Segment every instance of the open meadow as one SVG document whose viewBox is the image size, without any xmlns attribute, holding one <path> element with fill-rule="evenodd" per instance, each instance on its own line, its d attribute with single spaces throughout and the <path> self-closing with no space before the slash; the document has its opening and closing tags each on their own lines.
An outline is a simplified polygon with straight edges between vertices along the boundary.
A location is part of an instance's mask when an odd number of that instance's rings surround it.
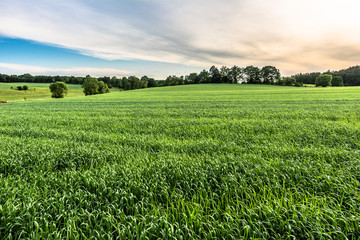
<svg viewBox="0 0 360 240">
<path fill-rule="evenodd" d="M 325 88 L 305 87 L 300 88 L 256 85 L 207 84 L 143 89 L 84 97 L 80 88 L 69 98 L 51 100 L 49 92 L 38 100 L 9 102 L 0 106 L 0 239 L 135 239 L 212 239 L 216 238 L 233 239 L 359 239 L 360 232 L 360 87 Z M 20 100 L 23 98 L 10 98 L 5 100 Z"/>
<path fill-rule="evenodd" d="M 24 101 L 44 99 L 51 99 L 51 93 L 49 87 L 50 84 L 44 83 L 22 83 L 24 82 L 16 83 L 4 83 L 0 82 L 0 101 Z M 72 97 L 83 96 L 83 90 L 79 84 L 67 84 L 69 90 L 67 96 Z M 25 91 L 23 90 L 20 91 L 16 89 L 19 86 L 24 86 L 25 84 L 29 89 Z"/>
</svg>

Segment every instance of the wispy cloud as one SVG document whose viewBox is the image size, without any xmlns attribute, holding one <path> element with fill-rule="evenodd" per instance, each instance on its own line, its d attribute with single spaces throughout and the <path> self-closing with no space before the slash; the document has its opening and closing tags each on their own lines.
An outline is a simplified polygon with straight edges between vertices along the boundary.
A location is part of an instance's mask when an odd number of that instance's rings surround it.
<svg viewBox="0 0 360 240">
<path fill-rule="evenodd" d="M 360 5 L 357 0 L 274 0 L 270 1 L 256 0 L 174 0 L 170 1 L 150 0 L 125 1 L 103 0 L 65 0 L 59 1 L 37 0 L 1 0 L 0 5 L 0 34 L 42 42 L 76 50 L 86 55 L 109 60 L 122 59 L 129 59 L 166 62 L 208 67 L 213 64 L 222 65 L 236 64 L 241 66 L 253 64 L 258 65 L 274 64 L 286 73 L 324 69 L 332 66 L 336 68 L 341 67 L 345 64 L 356 64 L 359 59 L 350 54 L 338 55 L 327 52 L 329 51 L 340 53 L 343 51 L 351 53 L 353 47 L 357 52 L 360 39 L 360 16 L 357 11 Z M 324 46 L 326 43 L 332 48 L 321 47 L 317 50 L 308 50 L 309 46 Z"/>
<path fill-rule="evenodd" d="M 127 71 L 111 68 L 89 68 L 85 67 L 65 68 L 51 68 L 49 67 L 35 66 L 18 64 L 0 63 L 0 69 L 4 72 L 9 72 L 15 74 L 30 73 L 36 75 L 43 75 L 41 74 L 50 75 L 62 75 L 71 76 L 69 75 L 78 76 L 83 76 L 88 74 L 95 77 L 106 76 L 122 76 L 127 75 L 130 73 Z"/>
</svg>

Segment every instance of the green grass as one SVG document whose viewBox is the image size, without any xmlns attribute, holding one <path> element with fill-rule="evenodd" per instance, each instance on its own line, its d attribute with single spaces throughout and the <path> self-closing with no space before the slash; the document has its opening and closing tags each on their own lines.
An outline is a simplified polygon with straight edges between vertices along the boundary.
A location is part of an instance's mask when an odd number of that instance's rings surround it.
<svg viewBox="0 0 360 240">
<path fill-rule="evenodd" d="M 252 239 L 359 239 L 360 233 L 360 87 L 328 88 L 304 88 L 223 84 L 168 87 L 121 92 L 92 96 L 9 103 L 0 105 L 0 238 L 9 239 L 160 239 Z"/>
<path fill-rule="evenodd" d="M 0 83 L 0 101 L 24 101 L 44 99 L 51 99 L 51 93 L 49 89 L 50 84 L 44 83 Z M 68 92 L 67 97 L 74 97 L 83 96 L 84 94 L 82 90 L 81 85 L 73 84 L 68 84 Z M 26 91 L 21 91 L 17 90 L 17 86 L 23 86 L 26 85 L 30 88 Z"/>
</svg>

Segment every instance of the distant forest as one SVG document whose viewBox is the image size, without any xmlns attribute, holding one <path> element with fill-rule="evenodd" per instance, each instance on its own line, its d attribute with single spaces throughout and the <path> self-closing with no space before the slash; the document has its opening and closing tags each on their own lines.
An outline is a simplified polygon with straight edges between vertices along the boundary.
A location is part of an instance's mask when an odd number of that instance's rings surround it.
<svg viewBox="0 0 360 240">
<path fill-rule="evenodd" d="M 117 77 L 99 77 L 97 81 L 102 81 L 107 84 L 110 88 L 115 87 L 127 90 L 143 88 L 192 84 L 218 83 L 239 84 L 237 83 L 258 84 L 269 84 L 273 85 L 300 86 L 304 84 L 315 84 L 315 79 L 321 74 L 320 72 L 302 73 L 296 74 L 289 77 L 281 77 L 280 72 L 275 66 L 266 66 L 262 68 L 254 66 L 248 66 L 244 68 L 236 66 L 230 67 L 223 66 L 219 69 L 213 65 L 209 70 L 204 70 L 199 73 L 194 73 L 184 76 L 169 75 L 165 80 L 157 80 L 144 76 L 140 78 L 133 76 L 119 78 Z M 18 82 L 39 83 L 49 83 L 61 81 L 70 84 L 82 84 L 86 77 L 64 76 L 42 76 L 44 75 L 32 76 L 31 74 L 13 75 L 0 74 L 0 82 L 9 82 L 14 83 Z M 328 71 L 324 73 L 342 77 L 345 86 L 360 86 L 360 66 L 354 66 L 338 71 Z"/>
</svg>

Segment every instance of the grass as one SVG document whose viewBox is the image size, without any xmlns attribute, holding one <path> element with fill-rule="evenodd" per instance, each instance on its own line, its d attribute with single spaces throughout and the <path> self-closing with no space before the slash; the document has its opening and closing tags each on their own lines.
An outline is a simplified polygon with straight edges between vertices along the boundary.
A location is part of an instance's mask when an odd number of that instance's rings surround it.
<svg viewBox="0 0 360 240">
<path fill-rule="evenodd" d="M 51 93 L 49 89 L 50 84 L 44 83 L 0 83 L 0 101 L 27 101 L 32 100 L 47 99 L 51 98 Z M 85 95 L 82 90 L 81 85 L 73 84 L 68 84 L 68 92 L 67 97 L 77 97 Z M 30 88 L 26 91 L 21 91 L 17 90 L 17 86 L 23 86 L 26 85 Z"/>
<path fill-rule="evenodd" d="M 360 143 L 360 87 L 328 88 L 304 88 L 223 84 L 168 87 L 121 92 L 92 96 L 24 102 L 11 102 L 0 106 L 0 236 L 5 239 L 116 239 L 216 239 L 358 239 L 360 235 L 360 161 L 359 157 Z"/>
</svg>

